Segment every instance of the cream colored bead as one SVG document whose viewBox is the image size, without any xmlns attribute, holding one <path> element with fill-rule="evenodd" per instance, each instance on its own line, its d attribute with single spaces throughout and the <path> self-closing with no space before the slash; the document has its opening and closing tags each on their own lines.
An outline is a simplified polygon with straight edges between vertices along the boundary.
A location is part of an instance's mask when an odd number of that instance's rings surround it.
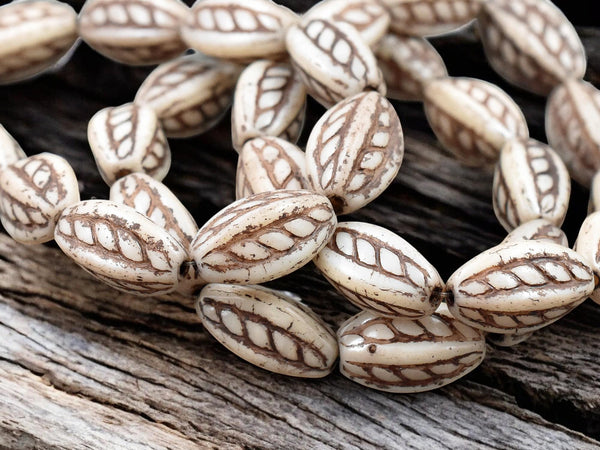
<svg viewBox="0 0 600 450">
<path fill-rule="evenodd" d="M 26 154 L 18 143 L 0 123 L 0 170 L 22 159 L 26 158 Z"/>
<path fill-rule="evenodd" d="M 313 7 L 303 14 L 302 19 L 304 21 L 315 19 L 326 19 L 335 22 L 344 22 L 354 27 L 359 33 L 363 41 L 371 47 L 375 46 L 386 32 L 390 23 L 390 16 L 385 7 L 377 0 L 324 0 L 314 5 Z"/>
<path fill-rule="evenodd" d="M 452 274 L 447 283 L 447 290 L 452 291 L 453 300 L 449 302 L 449 308 L 452 314 L 460 320 L 472 326 L 488 332 L 507 334 L 531 332 L 558 320 L 586 299 L 593 290 L 595 285 L 593 270 L 582 256 L 566 247 L 548 242 L 531 240 L 512 243 L 501 244 L 482 253 L 469 261 Z"/>
<path fill-rule="evenodd" d="M 3 225 L 8 234 L 16 241 L 26 244 L 34 244 L 46 242 L 53 239 L 56 222 L 64 209 L 79 201 L 79 189 L 76 175 L 68 162 L 62 157 L 48 153 L 42 153 L 18 161 L 8 166 L 0 172 L 0 217 Z"/>
<path fill-rule="evenodd" d="M 286 293 L 259 286 L 240 286 L 225 284 L 208 284 L 201 292 L 195 306 L 205 329 L 222 344 L 239 357 L 266 370 L 290 376 L 309 378 L 319 378 L 328 375 L 332 370 L 338 355 L 338 348 L 335 335 L 328 325 L 307 307 Z"/>
<path fill-rule="evenodd" d="M 305 161 L 305 154 L 296 146 L 282 139 L 273 137 L 258 137 L 247 142 L 240 153 L 238 161 L 236 179 L 236 198 L 240 199 L 258 193 L 286 189 L 296 190 L 307 188 Z"/>
<path fill-rule="evenodd" d="M 375 49 L 376 54 L 387 88 L 387 97 L 404 101 L 422 101 L 424 86 L 431 80 L 448 77 L 447 71 L 444 63 L 440 55 L 426 39 L 418 37 L 400 36 L 389 34 L 383 37 Z"/>
<path fill-rule="evenodd" d="M 573 26 L 560 10 L 552 2 L 545 0 L 490 0 L 483 3 L 478 19 L 480 34 L 487 58 L 493 68 L 508 81 L 522 88 L 541 95 L 547 95 L 556 86 L 568 78 L 582 78 L 586 70 L 586 59 L 583 46 Z"/>
<path fill-rule="evenodd" d="M 382 0 L 383 4 L 388 10 L 391 16 L 390 27 L 391 31 L 399 35 L 424 36 L 443 34 L 458 28 L 472 21 L 476 16 L 485 0 Z"/>
<path fill-rule="evenodd" d="M 493 190 L 493 205 L 496 216 L 504 228 L 509 232 L 516 227 L 534 219 L 543 218 L 548 220 L 558 227 L 562 224 L 567 212 L 571 189 L 569 173 L 566 167 L 558 155 L 548 146 L 538 141 L 531 139 L 516 139 L 507 142 L 502 149 L 494 175 Z"/>
<path fill-rule="evenodd" d="M 275 59 L 283 57 L 285 53 L 285 47 L 284 38 L 286 29 L 298 20 L 298 16 L 290 10 L 269 0 L 202 0 L 195 3 L 188 18 L 181 28 L 181 36 L 190 47 L 205 54 L 221 58 L 246 61 L 264 58 Z"/>
<path fill-rule="evenodd" d="M 128 206 L 147 217 L 155 223 L 163 228 L 181 243 L 184 248 L 188 247 L 198 230 L 198 226 L 189 212 L 179 200 L 165 185 L 146 174 L 140 173 L 134 173 L 118 179 L 110 188 L 110 201 Z"/>
<path fill-rule="evenodd" d="M 463 163 L 472 166 L 493 165 L 497 160 L 501 149 L 508 140 L 528 137 L 528 127 L 522 112 L 516 104 L 506 93 L 496 86 L 485 81 L 471 78 L 447 78 L 431 81 L 425 88 L 425 111 L 430 125 L 443 146 L 449 150 Z"/>
<path fill-rule="evenodd" d="M 306 146 L 306 167 L 308 181 L 313 190 L 327 196 L 333 204 L 337 214 L 344 214 L 352 212 L 371 202 L 386 189 L 395 177 L 401 165 L 404 152 L 403 134 L 399 119 L 393 107 L 386 98 L 375 92 L 365 92 L 344 100 L 327 111 L 316 124 L 311 133 Z"/>
<path fill-rule="evenodd" d="M 551 222 L 545 219 L 537 219 L 526 222 L 517 227 L 508 234 L 502 243 L 506 243 L 517 242 L 527 240 L 535 240 L 551 242 L 557 244 L 568 247 L 568 240 L 566 234 L 558 227 Z"/>
<path fill-rule="evenodd" d="M 380 315 L 415 319 L 434 313 L 442 298 L 438 294 L 442 291 L 443 282 L 435 268 L 413 247 L 401 237 L 386 229 L 379 226 L 361 222 L 343 222 L 338 225 L 332 238 L 324 249 L 313 260 L 316 266 L 337 290 L 356 306 Z"/>
<path fill-rule="evenodd" d="M 386 91 L 381 72 L 377 65 L 376 59 L 368 45 L 362 41 L 360 35 L 356 29 L 346 23 L 319 19 L 304 20 L 298 25 L 291 27 L 286 36 L 286 46 L 293 62 L 306 86 L 308 94 L 326 107 L 330 107 L 342 100 L 365 90 L 375 90 L 385 95 Z"/>
<path fill-rule="evenodd" d="M 88 140 L 101 176 L 108 185 L 112 185 L 117 179 L 134 172 L 140 172 L 145 173 L 160 181 L 166 176 L 170 167 L 171 157 L 168 143 L 160 125 L 158 118 L 152 109 L 131 103 L 122 106 L 106 108 L 100 111 L 93 116 L 88 125 Z"/>
<path fill-rule="evenodd" d="M 207 282 L 215 282 L 241 284 L 254 284 L 266 282 L 290 273 L 308 263 L 326 244 L 331 237 L 337 223 L 336 217 L 330 203 L 324 196 L 307 191 L 284 190 L 256 194 L 233 203 L 219 212 L 207 223 L 200 230 L 192 243 L 192 253 L 202 278 Z"/>
<path fill-rule="evenodd" d="M 415 320 L 400 318 L 382 317 L 370 312 L 364 311 L 347 320 L 338 331 L 338 339 L 340 351 L 340 370 L 342 374 L 353 381 L 374 389 L 397 393 L 410 393 L 428 391 L 448 384 L 467 374 L 478 366 L 484 358 L 486 349 L 483 333 L 443 314 L 436 313 L 431 316 Z"/>
<path fill-rule="evenodd" d="M 584 258 L 589 263 L 593 270 L 597 279 L 600 278 L 600 256 L 599 252 L 600 244 L 600 212 L 594 212 L 585 219 L 581 227 L 573 249 Z M 597 286 L 590 296 L 596 303 L 600 304 L 600 287 Z"/>
<path fill-rule="evenodd" d="M 138 295 L 156 295 L 173 291 L 177 287 L 179 269 L 187 255 L 179 240 L 174 238 L 164 229 L 142 214 L 125 205 L 106 200 L 88 200 L 76 204 L 64 210 L 55 228 L 55 240 L 66 255 L 70 257 L 85 270 L 111 286 L 122 291 Z"/>
<path fill-rule="evenodd" d="M 79 15 L 78 29 L 80 36 L 94 49 L 108 58 L 130 65 L 147 65 L 167 61 L 181 54 L 186 48 L 179 35 L 179 27 L 189 14 L 189 8 L 179 0 L 129 0 L 125 2 L 121 0 L 87 0 Z"/>
<path fill-rule="evenodd" d="M 231 103 L 235 84 L 241 68 L 235 64 L 217 60 L 198 54 L 194 54 L 181 57 L 162 64 L 151 73 L 141 85 L 136 95 L 134 103 L 146 106 L 154 110 L 161 122 L 165 134 L 169 137 L 187 137 L 202 133 L 215 125 L 224 115 Z"/>
<path fill-rule="evenodd" d="M 61 59 L 75 43 L 77 38 L 77 30 L 76 23 L 77 15 L 73 8 L 65 3 L 52 0 L 39 0 L 41 1 L 13 2 L 0 7 L 0 85 L 12 83 L 32 77 L 51 67 Z"/>
<path fill-rule="evenodd" d="M 289 63 L 260 60 L 249 65 L 242 73 L 237 82 L 232 110 L 232 135 L 233 147 L 239 152 L 244 144 L 250 139 L 263 136 L 277 136 L 293 143 L 297 141 L 301 132 L 305 114 L 306 96 L 306 90 L 298 75 Z"/>
<path fill-rule="evenodd" d="M 560 155 L 569 169 L 572 177 L 584 186 L 589 187 L 593 176 L 600 168 L 600 91 L 591 84 L 582 80 L 571 79 L 566 81 L 553 91 L 547 102 L 545 118 L 545 127 L 548 140 L 553 149 Z"/>
</svg>

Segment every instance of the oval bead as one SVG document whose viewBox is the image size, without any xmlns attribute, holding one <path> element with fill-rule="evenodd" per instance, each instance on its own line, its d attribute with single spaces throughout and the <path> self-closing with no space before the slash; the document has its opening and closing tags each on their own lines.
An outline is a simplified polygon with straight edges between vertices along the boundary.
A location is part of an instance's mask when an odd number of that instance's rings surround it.
<svg viewBox="0 0 600 450">
<path fill-rule="evenodd" d="M 485 0 L 381 0 L 391 15 L 390 30 L 398 35 L 421 36 L 428 36 L 446 33 L 462 26 L 475 19 L 481 7 Z"/>
<path fill-rule="evenodd" d="M 133 173 L 117 180 L 111 187 L 109 199 L 114 202 L 128 206 L 147 217 L 153 222 L 166 230 L 181 243 L 183 247 L 187 248 L 198 231 L 198 226 L 189 212 L 174 194 L 162 183 L 143 173 Z"/>
<path fill-rule="evenodd" d="M 472 166 L 480 166 L 493 164 L 497 161 L 500 150 L 507 141 L 514 138 L 527 138 L 529 133 L 525 118 L 517 105 L 506 93 L 496 86 L 485 81 L 471 78 L 447 78 L 431 81 L 425 88 L 425 110 L 428 122 L 443 146 L 449 150 L 464 164 Z"/>
<path fill-rule="evenodd" d="M 182 245 L 164 229 L 142 214 L 124 205 L 106 200 L 88 200 L 76 204 L 64 210 L 56 226 L 54 238 L 63 252 L 88 272 L 107 284 L 121 291 L 137 295 L 154 295 L 172 292 L 177 286 L 179 268 L 188 255 Z"/>
<path fill-rule="evenodd" d="M 0 171 L 4 168 L 22 159 L 26 158 L 26 154 L 18 143 L 0 123 Z"/>
<path fill-rule="evenodd" d="M 291 27 L 286 34 L 286 45 L 292 61 L 305 85 L 308 93 L 320 103 L 328 108 L 346 98 L 366 90 L 375 90 L 385 95 L 386 91 L 381 72 L 377 65 L 376 59 L 368 45 L 362 41 L 359 33 L 352 26 L 342 22 L 335 22 L 319 19 L 305 20 Z"/>
<path fill-rule="evenodd" d="M 215 125 L 225 114 L 232 101 L 235 83 L 241 69 L 237 65 L 217 60 L 198 54 L 191 54 L 162 64 L 149 74 L 138 90 L 134 102 L 154 110 L 161 122 L 163 130 L 168 137 L 188 137 L 202 133 Z"/>
<path fill-rule="evenodd" d="M 0 85 L 20 81 L 36 75 L 51 67 L 59 61 L 75 43 L 77 38 L 76 13 L 73 8 L 63 2 L 42 0 L 40 1 L 14 2 L 5 5 L 0 8 Z"/>
<path fill-rule="evenodd" d="M 286 190 L 261 193 L 236 201 L 219 212 L 201 228 L 192 243 L 192 253 L 202 278 L 207 282 L 243 284 L 256 284 L 266 282 L 288 274 L 308 263 L 326 244 L 335 230 L 337 219 L 329 201 L 324 196 L 307 191 Z"/>
<path fill-rule="evenodd" d="M 131 173 L 140 172 L 145 173 L 158 180 L 162 180 L 169 171 L 171 160 L 170 149 L 157 117 L 153 110 L 147 107 L 129 103 L 121 106 L 105 108 L 94 115 L 88 125 L 88 140 L 101 176 L 109 186 L 119 178 Z"/>
<path fill-rule="evenodd" d="M 385 7 L 376 0 L 324 0 L 316 4 L 301 17 L 303 21 L 315 19 L 326 19 L 335 22 L 344 22 L 354 27 L 359 33 L 363 41 L 368 45 L 372 47 L 380 40 L 387 31 L 390 21 L 390 16 Z"/>
<path fill-rule="evenodd" d="M 286 189 L 297 190 L 307 188 L 305 161 L 305 154 L 296 146 L 282 139 L 273 137 L 258 137 L 247 142 L 240 153 L 238 161 L 236 179 L 236 198 L 240 199 L 258 193 Z"/>
<path fill-rule="evenodd" d="M 385 316 L 397 316 L 414 319 L 432 314 L 440 304 L 441 297 L 435 294 L 442 291 L 443 282 L 435 268 L 412 246 L 398 235 L 382 227 L 362 222 L 340 222 L 327 246 L 313 260 L 316 266 L 334 287 L 351 302 L 360 308 Z"/>
<path fill-rule="evenodd" d="M 400 36 L 389 34 L 382 38 L 375 50 L 376 55 L 387 87 L 387 97 L 404 101 L 422 101 L 424 96 L 424 87 L 429 81 L 440 78 L 444 78 L 448 76 L 446 67 L 440 55 L 426 39 L 418 37 Z"/>
<path fill-rule="evenodd" d="M 594 275 L 588 263 L 577 253 L 563 246 L 547 242 L 531 240 L 498 245 L 482 253 L 469 261 L 452 274 L 447 282 L 446 291 L 452 291 L 453 299 L 448 302 L 451 313 L 460 320 L 471 326 L 489 332 L 506 334 L 530 332 L 545 326 L 559 319 L 585 300 L 593 290 L 595 285 Z"/>
<path fill-rule="evenodd" d="M 0 218 L 5 229 L 15 241 L 26 244 L 34 244 L 46 242 L 53 239 L 56 222 L 64 209 L 79 201 L 79 188 L 76 176 L 69 163 L 62 157 L 48 153 L 42 153 L 18 161 L 8 166 L 0 172 Z"/>
<path fill-rule="evenodd" d="M 551 242 L 557 244 L 568 247 L 568 240 L 566 234 L 558 227 L 551 222 L 545 219 L 536 219 L 524 223 L 511 231 L 501 243 L 506 243 L 517 242 L 527 240 L 535 240 Z"/>
<path fill-rule="evenodd" d="M 587 217 L 582 224 L 573 249 L 584 258 L 592 268 L 597 278 L 600 278 L 600 212 L 594 212 Z M 597 286 L 590 296 L 594 302 L 600 304 L 600 286 Z"/>
<path fill-rule="evenodd" d="M 301 132 L 304 121 L 306 101 L 306 90 L 298 75 L 290 64 L 265 60 L 260 60 L 249 65 L 241 74 L 236 86 L 234 100 L 232 108 L 232 137 L 233 147 L 239 152 L 245 143 L 252 138 L 264 136 L 276 136 L 293 143 L 297 141 Z"/>
<path fill-rule="evenodd" d="M 586 59 L 583 46 L 573 26 L 559 9 L 548 0 L 491 0 L 484 2 L 478 17 L 480 35 L 488 61 L 495 71 L 511 83 L 534 93 L 545 96 L 556 86 L 568 78 L 582 78 L 586 70 Z"/>
<path fill-rule="evenodd" d="M 285 30 L 298 20 L 298 16 L 289 9 L 268 0 L 255 0 L 251 1 L 233 0 L 204 0 L 195 2 L 187 21 L 181 27 L 181 36 L 190 47 L 203 53 L 214 57 L 246 61 L 264 58 L 275 59 L 283 57 L 285 53 L 285 44 L 284 40 Z"/>
<path fill-rule="evenodd" d="M 401 165 L 404 152 L 404 143 L 401 125 L 394 108 L 386 98 L 375 92 L 365 92 L 354 96 L 339 103 L 327 111 L 316 124 L 309 137 L 306 148 L 306 167 L 308 181 L 313 190 L 327 196 L 333 204 L 337 214 L 345 214 L 355 211 L 372 201 L 386 189 L 396 176 Z"/>
<path fill-rule="evenodd" d="M 196 304 L 197 311 L 206 330 L 218 341 L 239 357 L 266 370 L 290 376 L 310 378 L 319 378 L 328 375 L 332 370 L 338 355 L 338 348 L 335 335 L 328 325 L 308 308 L 293 297 L 283 292 L 265 288 L 260 286 L 240 286 L 224 284 L 210 284 L 202 289 Z"/>
<path fill-rule="evenodd" d="M 581 80 L 570 79 L 565 82 L 553 91 L 547 102 L 545 118 L 545 128 L 548 140 L 553 149 L 560 155 L 570 171 L 572 177 L 585 187 L 589 186 L 594 175 L 600 168 L 600 91 L 591 84 Z"/>
<path fill-rule="evenodd" d="M 80 13 L 78 27 L 79 34 L 87 44 L 106 57 L 130 65 L 147 65 L 167 61 L 181 54 L 186 48 L 179 35 L 179 27 L 189 14 L 189 8 L 179 0 L 129 0 L 125 3 L 121 0 L 87 0 Z"/>
<path fill-rule="evenodd" d="M 394 393 L 410 393 L 428 391 L 448 384 L 467 374 L 478 366 L 484 358 L 486 349 L 483 333 L 462 323 L 454 318 L 438 313 L 416 320 L 401 318 L 382 317 L 370 312 L 364 311 L 348 319 L 338 331 L 341 374 L 352 380 L 367 387 Z"/>
<path fill-rule="evenodd" d="M 496 216 L 504 228 L 509 232 L 516 227 L 534 219 L 543 218 L 558 226 L 563 223 L 568 208 L 571 189 L 569 172 L 558 155 L 548 146 L 538 141 L 531 139 L 509 140 L 502 149 L 499 161 L 494 172 L 493 191 L 493 205 Z"/>
</svg>

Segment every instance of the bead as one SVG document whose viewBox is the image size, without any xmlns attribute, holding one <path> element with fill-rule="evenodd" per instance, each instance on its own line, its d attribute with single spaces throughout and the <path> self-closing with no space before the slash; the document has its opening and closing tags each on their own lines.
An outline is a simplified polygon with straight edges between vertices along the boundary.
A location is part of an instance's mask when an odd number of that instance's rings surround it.
<svg viewBox="0 0 600 450">
<path fill-rule="evenodd" d="M 526 120 L 518 106 L 506 93 L 496 86 L 481 79 L 462 78 L 447 78 L 432 81 L 425 86 L 425 110 L 428 121 L 437 137 L 445 148 L 449 150 L 464 164 L 472 166 L 481 166 L 493 164 L 497 161 L 500 150 L 507 141 L 514 138 L 528 138 L 528 130 Z"/>
<path fill-rule="evenodd" d="M 366 90 L 375 90 L 384 95 L 386 91 L 381 72 L 377 65 L 376 59 L 368 45 L 363 42 L 358 31 L 350 25 L 340 22 L 335 22 L 319 19 L 312 19 L 293 26 L 288 30 L 286 37 L 286 45 L 292 61 L 305 85 L 308 93 L 320 103 L 328 108 L 346 98 Z"/>
<path fill-rule="evenodd" d="M 0 216 L 2 224 L 7 232 L 14 240 L 24 244 L 36 244 L 46 242 L 53 239 L 56 222 L 64 209 L 79 201 L 79 189 L 76 175 L 68 162 L 62 157 L 48 153 L 42 153 L 18 161 L 8 166 L 0 172 Z"/>
<path fill-rule="evenodd" d="M 502 242 L 503 243 L 519 242 L 525 240 L 534 240 L 545 241 L 568 247 L 568 240 L 566 234 L 558 227 L 546 219 L 535 219 L 524 223 L 511 231 Z"/>
<path fill-rule="evenodd" d="M 104 56 L 119 62 L 131 65 L 144 65 L 160 63 L 171 59 L 181 54 L 186 48 L 179 36 L 179 26 L 189 14 L 189 8 L 179 0 L 129 0 L 125 3 L 121 0 L 87 0 L 79 15 L 78 32 L 85 42 Z"/>
<path fill-rule="evenodd" d="M 314 19 L 324 19 L 339 23 L 344 22 L 354 27 L 359 33 L 363 41 L 371 47 L 375 46 L 387 31 L 390 21 L 390 16 L 385 7 L 376 0 L 325 0 L 316 4 L 303 15 L 302 20 L 306 21 Z"/>
<path fill-rule="evenodd" d="M 574 246 L 574 250 L 584 258 L 592 268 L 597 278 L 600 278 L 600 255 L 598 251 L 600 247 L 600 212 L 594 212 L 585 219 L 581 227 Z M 600 304 L 600 286 L 597 286 L 590 296 L 596 303 Z"/>
<path fill-rule="evenodd" d="M 54 238 L 63 252 L 88 272 L 114 288 L 136 295 L 152 295 L 163 294 L 173 291 L 177 285 L 179 268 L 188 255 L 182 245 L 164 229 L 139 212 L 122 204 L 106 200 L 87 200 L 76 204 L 64 210 L 56 226 Z"/>
<path fill-rule="evenodd" d="M 386 229 L 379 226 L 361 222 L 340 222 L 332 238 L 324 249 L 313 260 L 316 266 L 334 287 L 351 302 L 360 308 L 385 316 L 399 316 L 405 318 L 416 319 L 433 313 L 440 304 L 441 297 L 435 294 L 442 291 L 443 282 L 435 268 L 413 247 L 401 237 Z"/>
<path fill-rule="evenodd" d="M 462 26 L 473 20 L 479 11 L 484 0 L 382 0 L 383 4 L 388 10 L 391 17 L 390 30 L 398 35 L 421 36 L 428 36 L 446 33 Z"/>
<path fill-rule="evenodd" d="M 328 375 L 332 370 L 338 355 L 338 349 L 335 335 L 328 325 L 307 307 L 286 293 L 259 286 L 240 286 L 224 284 L 208 284 L 201 292 L 195 306 L 205 329 L 218 341 L 239 357 L 266 370 L 290 376 L 310 378 L 319 378 Z"/>
<path fill-rule="evenodd" d="M 192 253 L 200 273 L 201 278 L 208 282 L 243 284 L 256 284 L 266 282 L 290 273 L 308 263 L 326 244 L 331 237 L 337 223 L 336 217 L 330 203 L 324 196 L 306 191 L 285 190 L 261 193 L 236 201 L 219 212 L 202 227 L 192 243 Z"/>
<path fill-rule="evenodd" d="M 150 73 L 137 92 L 134 103 L 152 108 L 160 120 L 165 134 L 169 137 L 188 137 L 202 133 L 214 126 L 224 115 L 232 101 L 234 87 L 241 68 L 234 64 L 217 60 L 198 54 L 191 54 L 162 64 Z"/>
<path fill-rule="evenodd" d="M 247 142 L 242 149 L 238 161 L 236 179 L 236 198 L 240 199 L 258 193 L 284 189 L 298 190 L 307 188 L 305 161 L 305 154 L 296 146 L 282 139 L 273 137 L 258 137 Z"/>
<path fill-rule="evenodd" d="M 77 37 L 77 30 L 76 23 L 77 15 L 73 8 L 65 3 L 54 1 L 44 0 L 40 1 L 13 2 L 0 7 L 0 85 L 12 83 L 32 77 L 55 65 L 68 51 L 75 44 Z"/>
<path fill-rule="evenodd" d="M 242 73 L 237 83 L 232 110 L 232 135 L 233 147 L 239 152 L 245 143 L 250 139 L 262 136 L 276 136 L 293 143 L 298 140 L 304 122 L 306 101 L 306 90 L 301 80 L 290 64 L 265 60 L 260 60 L 249 65 Z"/>
<path fill-rule="evenodd" d="M 88 125 L 88 140 L 101 176 L 109 186 L 119 178 L 134 172 L 140 172 L 145 173 L 160 181 L 166 176 L 170 167 L 171 159 L 169 146 L 156 115 L 153 110 L 147 107 L 129 103 L 121 106 L 106 108 L 100 111 L 93 116 Z"/>
<path fill-rule="evenodd" d="M 18 143 L 0 123 L 0 171 L 4 168 L 22 159 L 26 158 L 26 154 Z"/>
<path fill-rule="evenodd" d="M 498 245 L 480 254 L 463 265 L 448 279 L 446 289 L 452 291 L 453 299 L 448 303 L 451 313 L 460 320 L 472 326 L 488 332 L 507 334 L 530 332 L 550 324 L 562 317 L 586 299 L 593 290 L 595 282 L 592 270 L 582 256 L 566 247 L 548 242 L 531 240 Z"/>
<path fill-rule="evenodd" d="M 507 142 L 501 150 L 500 158 L 495 170 L 493 186 L 493 205 L 496 216 L 504 228 L 509 232 L 516 227 L 534 219 L 543 218 L 558 226 L 563 223 L 568 207 L 571 189 L 568 170 L 558 155 L 548 146 L 538 141 L 531 139 L 516 139 Z"/>
<path fill-rule="evenodd" d="M 306 148 L 306 167 L 308 181 L 313 190 L 327 196 L 333 204 L 337 214 L 345 214 L 355 211 L 372 201 L 386 189 L 395 177 L 401 165 L 404 152 L 403 134 L 399 119 L 393 107 L 386 98 L 375 92 L 367 92 L 358 94 L 339 103 L 327 111 L 316 124 L 309 137 Z"/>
<path fill-rule="evenodd" d="M 570 171 L 572 177 L 585 187 L 589 187 L 593 176 L 600 167 L 600 90 L 596 89 L 593 85 L 582 80 L 571 79 L 565 82 L 553 91 L 547 102 L 545 120 L 545 127 L 548 140 L 553 149 L 560 155 Z"/>
<path fill-rule="evenodd" d="M 114 202 L 128 206 L 147 217 L 153 222 L 168 231 L 184 248 L 188 247 L 198 230 L 198 226 L 189 212 L 174 194 L 162 183 L 143 173 L 134 173 L 118 179 L 111 187 L 109 199 Z"/>
<path fill-rule="evenodd" d="M 364 311 L 347 320 L 338 331 L 341 373 L 351 380 L 368 387 L 380 390 L 397 393 L 411 393 L 427 391 L 449 384 L 473 370 L 483 361 L 486 349 L 483 333 L 441 313 L 415 320 L 400 318 L 382 317 L 370 312 Z"/>
<path fill-rule="evenodd" d="M 568 78 L 582 78 L 586 70 L 586 59 L 583 46 L 573 26 L 558 8 L 548 0 L 490 0 L 484 2 L 478 17 L 480 35 L 488 61 L 495 71 L 511 83 L 534 93 L 545 96 L 556 86 Z"/>
<path fill-rule="evenodd" d="M 184 41 L 192 48 L 208 55 L 228 59 L 248 61 L 262 58 L 275 59 L 282 58 L 285 54 L 285 45 L 284 40 L 285 30 L 298 20 L 298 16 L 290 10 L 269 0 L 203 0 L 195 3 L 188 18 L 181 28 L 181 35 Z"/>
<path fill-rule="evenodd" d="M 387 97 L 404 101 L 422 101 L 424 96 L 424 86 L 431 80 L 448 77 L 447 70 L 441 57 L 435 49 L 426 39 L 418 37 L 400 36 L 389 34 L 383 37 L 375 49 L 376 54 L 387 88 Z"/>
</svg>

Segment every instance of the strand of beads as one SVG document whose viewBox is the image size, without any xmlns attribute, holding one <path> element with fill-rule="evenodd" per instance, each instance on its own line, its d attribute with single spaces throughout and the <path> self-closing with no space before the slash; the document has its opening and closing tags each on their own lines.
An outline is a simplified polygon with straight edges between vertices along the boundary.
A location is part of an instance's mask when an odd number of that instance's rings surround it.
<svg viewBox="0 0 600 450">
<path fill-rule="evenodd" d="M 143 296 L 173 291 L 194 292 L 204 285 L 196 307 L 206 329 L 220 342 L 246 360 L 272 371 L 295 376 L 320 377 L 331 372 L 339 351 L 341 373 L 364 385 L 394 392 L 416 392 L 446 385 L 477 367 L 485 355 L 484 332 L 501 333 L 500 345 L 514 344 L 571 311 L 595 289 L 593 269 L 599 267 L 587 250 L 600 239 L 592 216 L 585 222 L 576 248 L 584 257 L 567 248 L 559 227 L 565 216 L 570 187 L 566 166 L 551 148 L 528 138 L 527 124 L 518 107 L 501 89 L 481 80 L 448 77 L 443 62 L 422 36 L 447 32 L 477 17 L 485 25 L 484 46 L 493 66 L 512 82 L 544 94 L 561 82 L 548 106 L 549 137 L 556 130 L 568 130 L 566 140 L 557 132 L 554 140 L 573 171 L 596 170 L 594 115 L 574 114 L 584 96 L 595 98 L 594 89 L 570 78 L 583 75 L 585 60 L 580 42 L 568 21 L 547 0 L 483 1 L 466 0 L 450 9 L 446 0 L 364 2 L 327 0 L 300 17 L 268 0 L 239 1 L 201 0 L 189 10 L 177 0 L 115 2 L 111 0 L 88 0 L 76 23 L 81 37 L 106 56 L 132 65 L 166 61 L 145 80 L 133 103 L 103 110 L 90 120 L 88 136 L 100 173 L 111 188 L 110 200 L 79 201 L 76 180 L 65 161 L 48 154 L 25 158 L 7 134 L 0 133 L 5 168 L 0 174 L 0 214 L 8 232 L 21 242 L 34 243 L 55 238 L 60 247 L 86 270 L 116 288 Z M 348 214 L 372 202 L 395 178 L 403 158 L 403 132 L 393 107 L 385 98 L 386 83 L 395 99 L 424 100 L 427 118 L 442 144 L 468 165 L 498 164 L 494 179 L 494 209 L 502 225 L 511 232 L 504 242 L 467 262 L 444 283 L 434 267 L 401 237 L 377 225 L 355 222 L 337 223 L 336 214 Z M 221 211 L 199 229 L 187 211 L 161 181 L 170 168 L 170 153 L 166 136 L 190 136 L 208 129 L 223 115 L 233 98 L 232 131 L 234 146 L 240 154 L 236 184 L 237 201 Z M 330 328 L 292 295 L 253 285 L 289 274 L 314 259 L 316 266 L 341 294 L 364 311 L 349 319 L 338 331 L 338 346 Z M 49 21 L 49 3 L 65 21 L 73 19 L 73 10 L 54 8 L 59 2 L 44 0 L 29 3 L 36 16 L 10 4 L 0 9 L 0 18 L 12 32 L 29 33 L 35 21 Z M 25 41 L 39 59 L 22 59 L 5 82 L 27 77 L 54 64 L 60 55 L 39 51 L 53 44 L 34 31 Z M 311 131 L 305 154 L 294 145 L 303 127 L 306 92 L 329 109 Z M 584 100 L 586 111 L 598 111 L 600 102 Z M 203 53 L 178 57 L 187 45 Z M 76 38 L 71 31 L 69 43 L 58 46 L 64 54 Z M 399 36 L 385 34 L 388 27 Z"/>
</svg>

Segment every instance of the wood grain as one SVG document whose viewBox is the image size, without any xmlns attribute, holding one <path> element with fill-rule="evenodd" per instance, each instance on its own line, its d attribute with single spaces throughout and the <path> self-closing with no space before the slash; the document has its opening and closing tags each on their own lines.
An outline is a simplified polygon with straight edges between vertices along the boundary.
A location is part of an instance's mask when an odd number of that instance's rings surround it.
<svg viewBox="0 0 600 450">
<path fill-rule="evenodd" d="M 490 348 L 484 364 L 462 381 L 430 393 L 403 396 L 376 392 L 351 383 L 337 373 L 317 382 L 280 377 L 250 366 L 225 350 L 203 331 L 193 309 L 193 300 L 179 295 L 145 298 L 124 295 L 94 280 L 52 245 L 25 247 L 0 234 L 0 448 L 345 448 L 598 448 L 600 436 L 600 344 L 599 339 L 600 307 L 589 301 L 564 318 L 514 348 Z M 406 156 L 397 178 L 381 197 L 343 220 L 369 221 L 385 227 L 407 239 L 437 268 L 444 279 L 469 258 L 502 240 L 505 235 L 492 210 L 492 172 L 460 166 L 436 141 L 428 127 L 420 104 L 395 103 L 406 137 Z M 14 86 L 0 88 L 0 121 L 29 154 L 51 151 L 67 158 L 77 172 L 83 199 L 108 197 L 108 189 L 99 176 L 86 140 L 87 121 L 98 109 L 130 102 L 148 69 L 130 68 L 105 60 L 83 44 L 60 72 Z M 234 199 L 237 156 L 231 146 L 228 120 L 214 130 L 190 140 L 172 140 L 173 163 L 165 182 L 191 211 L 199 225 Z M 454 76 L 473 76 L 499 83 L 525 111 L 532 137 L 545 141 L 543 126 L 544 100 L 509 86 L 492 72 L 471 29 L 432 41 Z M 333 326 L 356 312 L 311 266 L 268 286 L 295 291 Z M 587 209 L 587 190 L 574 183 L 569 212 L 564 227 L 572 245 Z M 600 78 L 600 29 L 579 28 L 588 56 L 587 80 L 598 85 Z M 301 146 L 324 109 L 311 100 Z M 287 2 L 300 11 L 313 2 Z M 583 24 L 591 17 L 576 11 L 572 15 Z M 81 0 L 71 3 L 79 10 Z"/>
</svg>

